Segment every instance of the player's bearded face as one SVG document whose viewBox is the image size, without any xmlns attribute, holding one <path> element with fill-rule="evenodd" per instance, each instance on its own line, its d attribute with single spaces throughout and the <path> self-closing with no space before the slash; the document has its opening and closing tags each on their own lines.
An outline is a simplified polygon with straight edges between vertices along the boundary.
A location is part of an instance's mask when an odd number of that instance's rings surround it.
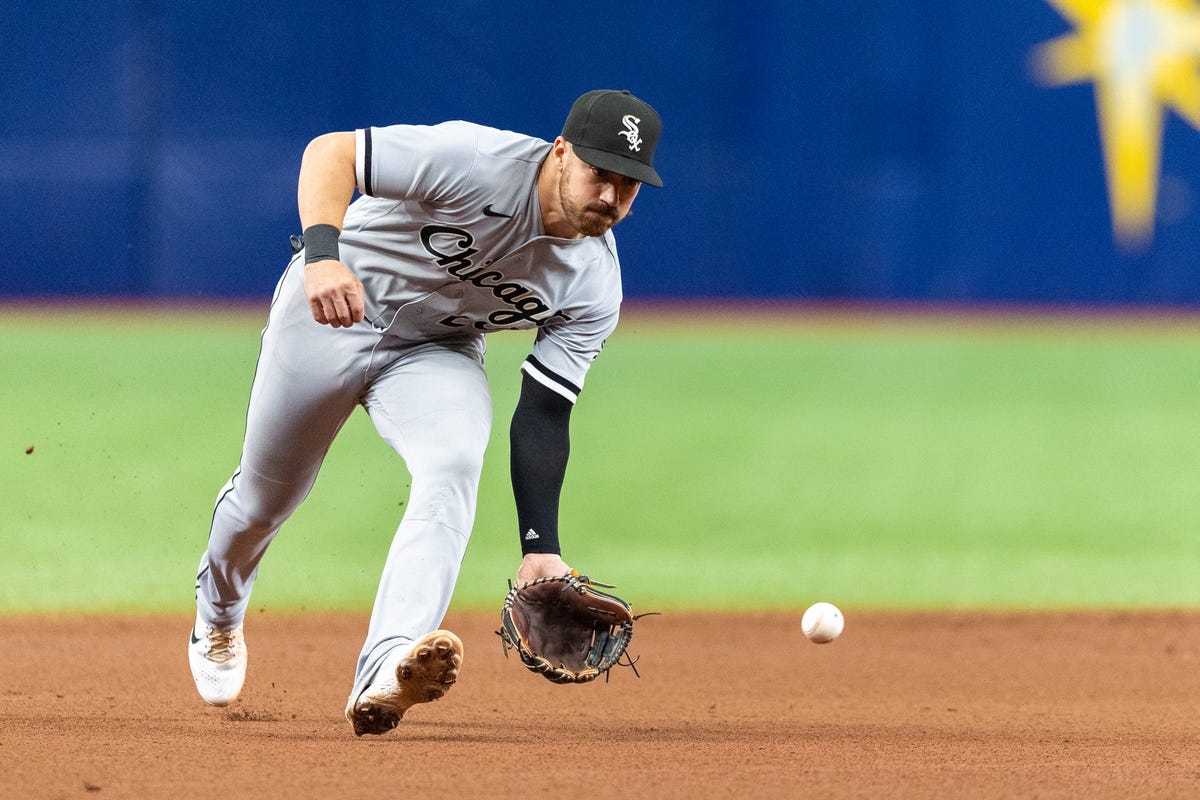
<svg viewBox="0 0 1200 800">
<path fill-rule="evenodd" d="M 559 197 L 565 219 L 584 236 L 601 236 L 627 216 L 640 186 L 639 182 L 616 174 L 594 168 L 571 153 L 567 157 L 559 184 Z"/>
</svg>

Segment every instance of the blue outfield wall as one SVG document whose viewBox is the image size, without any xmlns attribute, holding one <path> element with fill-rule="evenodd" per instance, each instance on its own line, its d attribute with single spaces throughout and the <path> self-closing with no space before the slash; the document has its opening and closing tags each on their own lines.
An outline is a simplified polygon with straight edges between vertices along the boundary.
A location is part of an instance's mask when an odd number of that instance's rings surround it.
<svg viewBox="0 0 1200 800">
<path fill-rule="evenodd" d="M 643 190 L 632 217 L 618 229 L 629 297 L 1185 305 L 1200 303 L 1200 133 L 1168 107 L 1161 136 L 1162 172 L 1152 239 L 1133 249 L 1113 237 L 1093 84 L 1050 87 L 1031 78 L 1030 56 L 1039 44 L 1077 30 L 1044 0 L 968 2 L 825 0 L 747 3 L 613 3 L 581 7 L 542 2 L 170 3 L 146 0 L 106 3 L 20 0 L 6 12 L 6 44 L 0 56 L 0 204 L 6 224 L 0 294 L 174 298 L 267 297 L 288 255 L 287 236 L 296 230 L 295 179 L 303 147 L 317 133 L 365 126 L 462 118 L 553 138 L 572 99 L 592 87 L 629 88 L 658 107 L 666 125 L 657 163 L 667 187 Z"/>
</svg>

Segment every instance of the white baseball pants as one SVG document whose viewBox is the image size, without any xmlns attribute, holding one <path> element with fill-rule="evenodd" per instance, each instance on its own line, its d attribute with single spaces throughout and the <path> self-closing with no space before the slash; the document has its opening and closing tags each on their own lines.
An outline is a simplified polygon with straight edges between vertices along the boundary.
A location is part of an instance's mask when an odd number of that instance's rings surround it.
<svg viewBox="0 0 1200 800">
<path fill-rule="evenodd" d="M 334 438 L 356 406 L 363 405 L 379 434 L 403 459 L 412 478 L 409 501 L 385 562 L 364 647 L 358 659 L 352 696 L 357 696 L 373 677 L 381 661 L 394 647 L 405 646 L 440 626 L 449 605 L 474 519 L 479 479 L 492 420 L 492 404 L 483 364 L 483 336 L 449 343 L 412 343 L 381 335 L 366 321 L 341 330 L 318 324 L 312 318 L 303 289 L 303 263 L 295 258 L 276 289 L 252 386 L 240 465 L 217 497 L 208 544 L 199 565 L 196 599 L 200 618 L 222 630 L 242 623 L 262 557 L 280 528 L 308 494 Z"/>
</svg>

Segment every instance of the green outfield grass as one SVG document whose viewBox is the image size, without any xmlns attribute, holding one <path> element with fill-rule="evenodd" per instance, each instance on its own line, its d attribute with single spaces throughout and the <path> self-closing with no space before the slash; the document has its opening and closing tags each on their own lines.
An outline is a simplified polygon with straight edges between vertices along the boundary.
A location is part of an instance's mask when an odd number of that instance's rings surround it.
<svg viewBox="0 0 1200 800">
<path fill-rule="evenodd" d="M 632 312 L 594 368 L 572 421 L 573 453 L 563 500 L 564 553 L 574 566 L 617 585 L 640 608 L 799 608 L 822 598 L 855 608 L 1193 607 L 1200 605 L 1200 319 L 1148 320 L 806 314 L 798 310 L 745 321 L 731 315 L 678 314 L 666 323 Z M 193 578 L 215 496 L 237 462 L 246 400 L 264 311 L 17 310 L 0 309 L 0 611 L 174 611 L 191 609 Z M 336 443 L 312 494 L 267 554 L 254 597 L 255 608 L 367 609 L 408 490 L 406 471 L 359 412 Z M 496 608 L 520 553 L 507 477 L 507 425 L 529 336 L 509 333 L 489 339 L 497 422 L 484 476 L 477 525 L 454 600 L 458 608 Z"/>
</svg>

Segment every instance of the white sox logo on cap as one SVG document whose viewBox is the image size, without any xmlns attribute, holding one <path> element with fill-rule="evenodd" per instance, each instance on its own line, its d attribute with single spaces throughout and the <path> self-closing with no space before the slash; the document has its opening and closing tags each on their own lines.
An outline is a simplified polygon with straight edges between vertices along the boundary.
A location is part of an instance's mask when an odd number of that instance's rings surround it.
<svg viewBox="0 0 1200 800">
<path fill-rule="evenodd" d="M 626 138 L 629 143 L 629 149 L 633 151 L 640 151 L 642 142 L 638 126 L 641 121 L 640 118 L 629 115 L 625 115 L 622 120 L 626 130 L 618 132 L 618 135 Z"/>
<path fill-rule="evenodd" d="M 662 124 L 659 115 L 649 104 L 625 90 L 610 90 L 602 89 L 588 92 L 578 98 L 572 106 L 562 129 L 562 137 L 572 145 L 574 154 L 591 166 L 626 176 L 655 187 L 662 187 L 662 180 L 653 166 L 654 153 L 662 132 Z"/>
</svg>

